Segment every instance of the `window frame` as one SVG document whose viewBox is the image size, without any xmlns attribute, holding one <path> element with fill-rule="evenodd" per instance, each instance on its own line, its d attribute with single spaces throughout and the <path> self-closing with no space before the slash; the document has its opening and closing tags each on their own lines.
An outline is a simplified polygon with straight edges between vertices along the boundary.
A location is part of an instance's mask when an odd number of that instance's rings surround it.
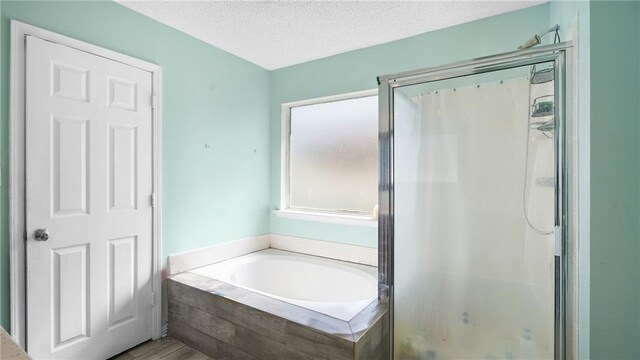
<svg viewBox="0 0 640 360">
<path fill-rule="evenodd" d="M 291 109 L 299 107 L 362 98 L 374 96 L 378 96 L 378 88 L 368 90 L 352 92 L 318 98 L 289 102 L 281 104 L 281 133 L 280 137 L 281 145 L 280 197 L 280 203 L 279 210 L 275 211 L 277 216 L 295 219 L 338 223 L 367 226 L 377 226 L 377 221 L 375 214 L 371 215 L 354 212 L 336 210 L 334 211 L 328 210 L 297 208 L 292 208 L 289 206 L 290 184 L 290 146 L 291 124 Z"/>
</svg>

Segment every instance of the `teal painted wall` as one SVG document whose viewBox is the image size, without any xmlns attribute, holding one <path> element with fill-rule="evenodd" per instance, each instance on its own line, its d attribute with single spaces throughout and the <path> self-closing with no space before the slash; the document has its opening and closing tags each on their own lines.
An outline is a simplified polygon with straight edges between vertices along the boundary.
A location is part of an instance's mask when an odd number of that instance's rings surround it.
<svg viewBox="0 0 640 360">
<path fill-rule="evenodd" d="M 549 20 L 549 4 L 539 6 L 427 33 L 402 40 L 362 49 L 273 71 L 271 87 L 271 190 L 271 209 L 279 208 L 280 190 L 280 103 L 377 88 L 376 77 L 380 75 L 449 63 L 516 49 L 522 42 L 548 26 Z M 271 212 L 271 233 L 377 247 L 377 230 L 372 228 L 294 220 L 277 217 Z"/>
<path fill-rule="evenodd" d="M 640 97 L 640 35 L 638 2 L 597 2 L 590 4 L 591 32 L 591 208 L 591 239 L 590 354 L 592 359 L 640 359 L 640 259 L 640 164 L 637 157 L 640 152 L 640 111 L 638 104 Z"/>
<path fill-rule="evenodd" d="M 112 2 L 2 2 L 0 50 L 1 54 L 0 77 L 7 79 L 9 74 L 10 19 L 15 19 L 161 65 L 163 69 L 163 256 L 244 237 L 268 233 L 269 175 L 269 72 L 264 69 L 218 49 Z M 0 325 L 9 327 L 8 240 L 8 204 L 7 171 L 3 171 L 0 197 L 1 225 L 0 242 Z M 4 81 L 0 90 L 0 144 L 2 169 L 8 169 L 8 81 Z"/>
</svg>

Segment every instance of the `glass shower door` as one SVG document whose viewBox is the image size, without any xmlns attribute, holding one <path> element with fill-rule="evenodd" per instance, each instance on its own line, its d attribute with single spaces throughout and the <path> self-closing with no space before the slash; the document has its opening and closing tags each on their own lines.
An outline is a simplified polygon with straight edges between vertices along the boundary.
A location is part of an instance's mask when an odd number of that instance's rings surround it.
<svg viewBox="0 0 640 360">
<path fill-rule="evenodd" d="M 554 357 L 555 237 L 555 142 L 556 130 L 553 62 L 443 80 L 393 87 L 393 174 L 394 251 L 393 330 L 395 359 L 545 359 Z"/>
</svg>

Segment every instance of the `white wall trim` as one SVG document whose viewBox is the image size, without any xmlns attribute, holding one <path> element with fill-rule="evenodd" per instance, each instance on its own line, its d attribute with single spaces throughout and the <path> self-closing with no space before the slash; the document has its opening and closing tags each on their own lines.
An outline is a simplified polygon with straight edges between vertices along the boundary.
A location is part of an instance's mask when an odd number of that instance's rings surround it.
<svg viewBox="0 0 640 360">
<path fill-rule="evenodd" d="M 254 252 L 271 248 L 356 263 L 377 267 L 378 261 L 378 248 L 373 248 L 347 244 L 302 238 L 276 234 L 267 234 L 237 240 L 181 253 L 169 255 L 169 274 L 173 275 L 200 267 L 220 262 Z"/>
<path fill-rule="evenodd" d="M 155 203 L 153 208 L 152 251 L 152 288 L 155 298 L 154 304 L 157 304 L 153 312 L 152 323 L 152 338 L 155 340 L 161 338 L 165 332 L 161 329 L 163 325 L 162 318 L 162 269 L 163 265 L 162 258 L 162 193 L 163 195 L 162 186 L 162 152 L 162 115 L 163 111 L 162 74 L 162 67 L 155 65 L 157 67 L 152 71 L 152 86 L 155 105 L 152 109 L 152 146 L 153 156 L 152 165 L 153 191 Z"/>
<path fill-rule="evenodd" d="M 153 90 L 158 100 L 152 112 L 153 166 L 153 187 L 156 198 L 156 205 L 153 212 L 153 270 L 152 291 L 159 300 L 161 295 L 161 215 L 162 193 L 161 189 L 162 139 L 161 133 L 162 115 L 162 75 L 160 66 L 46 30 L 14 20 L 11 20 L 10 126 L 9 203 L 10 222 L 9 233 L 10 249 L 11 335 L 18 344 L 24 348 L 26 343 L 26 270 L 24 234 L 26 234 L 25 222 L 26 218 L 25 207 L 26 194 L 25 189 L 25 68 L 26 36 L 32 36 L 106 58 L 147 71 L 152 73 Z M 152 337 L 157 340 L 161 335 L 161 301 L 155 301 L 158 305 L 154 308 L 152 323 Z"/>
<path fill-rule="evenodd" d="M 352 99 L 362 97 L 366 97 L 376 95 L 378 94 L 378 88 L 370 89 L 352 92 L 315 98 L 282 103 L 282 107 L 289 107 L 287 108 L 295 107 L 332 102 L 342 100 Z"/>
<path fill-rule="evenodd" d="M 574 136 L 575 157 L 574 162 L 574 183 L 575 209 L 578 214 L 574 214 L 574 245 L 576 249 L 575 261 L 573 265 L 575 288 L 571 290 L 575 299 L 575 310 L 573 347 L 575 359 L 590 359 L 590 219 L 591 215 L 590 190 L 591 186 L 590 179 L 591 158 L 590 153 L 590 128 L 591 118 L 589 109 L 583 112 L 580 105 L 580 100 L 590 99 L 590 83 L 583 84 L 584 76 L 580 70 L 583 65 L 589 72 L 590 66 L 590 55 L 582 53 L 589 50 L 582 48 L 582 42 L 590 38 L 590 31 L 588 26 L 580 26 L 584 22 L 588 22 L 588 14 L 577 11 L 571 24 L 569 37 L 575 47 L 574 64 L 571 64 L 574 74 L 573 92 Z"/>
<path fill-rule="evenodd" d="M 313 212 L 289 210 L 277 210 L 279 211 L 274 211 L 275 215 L 280 218 L 320 222 L 333 223 L 358 226 L 371 227 L 377 227 L 378 225 L 377 218 L 360 216 L 342 214 L 328 213 Z"/>
<path fill-rule="evenodd" d="M 25 251 L 23 235 L 26 231 L 24 226 L 25 212 L 25 184 L 24 147 L 25 125 L 23 120 L 25 115 L 25 67 L 26 37 L 27 31 L 20 23 L 11 21 L 11 51 L 10 96 L 10 131 L 9 140 L 10 144 L 9 183 L 9 214 L 10 222 L 9 226 L 10 256 L 10 287 L 11 335 L 20 346 L 25 348 L 26 340 L 26 302 Z"/>
</svg>

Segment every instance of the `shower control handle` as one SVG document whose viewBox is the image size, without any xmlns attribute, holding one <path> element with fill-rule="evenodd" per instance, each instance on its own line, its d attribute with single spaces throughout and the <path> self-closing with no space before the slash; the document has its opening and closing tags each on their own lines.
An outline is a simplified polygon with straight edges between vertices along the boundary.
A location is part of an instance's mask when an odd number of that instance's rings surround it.
<svg viewBox="0 0 640 360">
<path fill-rule="evenodd" d="M 34 236 L 35 240 L 40 241 L 46 241 L 49 239 L 49 235 L 50 235 L 47 229 L 37 229 L 36 231 L 35 229 Z"/>
</svg>

